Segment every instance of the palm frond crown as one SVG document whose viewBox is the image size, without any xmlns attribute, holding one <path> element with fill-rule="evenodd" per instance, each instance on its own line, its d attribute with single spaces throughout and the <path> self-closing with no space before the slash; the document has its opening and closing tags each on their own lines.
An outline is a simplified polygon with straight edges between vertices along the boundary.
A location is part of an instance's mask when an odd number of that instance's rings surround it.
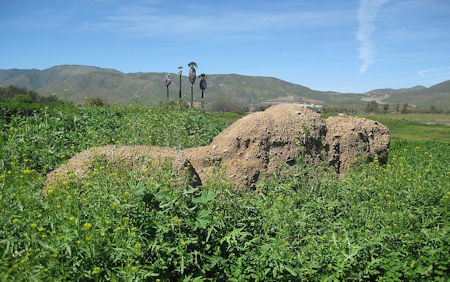
<svg viewBox="0 0 450 282">
<path fill-rule="evenodd" d="M 207 77 L 203 72 L 200 76 L 199 74 L 200 81 L 199 84 L 200 88 L 202 91 L 206 89 L 207 87 L 207 80 L 206 82 Z"/>
<path fill-rule="evenodd" d="M 198 64 L 197 63 L 192 61 L 193 62 L 188 63 L 188 66 L 192 68 L 192 67 L 197 68 L 198 66 Z"/>
<path fill-rule="evenodd" d="M 192 62 L 188 64 L 190 66 L 189 75 L 189 80 L 191 84 L 195 84 L 194 83 L 196 79 L 196 70 L 197 64 L 194 62 Z"/>
<path fill-rule="evenodd" d="M 169 87 L 171 83 L 171 79 L 169 73 L 166 73 L 164 80 L 164 83 L 166 87 Z"/>
</svg>

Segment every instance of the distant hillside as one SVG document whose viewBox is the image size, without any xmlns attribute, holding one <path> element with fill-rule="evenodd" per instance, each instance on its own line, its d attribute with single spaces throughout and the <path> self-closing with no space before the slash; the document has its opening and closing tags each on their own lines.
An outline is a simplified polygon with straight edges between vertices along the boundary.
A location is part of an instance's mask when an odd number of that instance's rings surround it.
<svg viewBox="0 0 450 282">
<path fill-rule="evenodd" d="M 144 102 L 155 102 L 165 99 L 166 90 L 163 83 L 164 73 L 123 73 L 117 70 L 100 68 L 91 66 L 66 65 L 52 67 L 44 70 L 24 70 L 18 69 L 0 70 L 0 82 L 3 86 L 15 85 L 35 90 L 41 95 L 48 96 L 53 94 L 60 98 L 79 103 L 83 102 L 86 97 L 100 97 L 108 103 L 126 103 L 134 99 Z M 266 101 L 299 101 L 320 104 L 364 104 L 372 100 L 393 104 L 398 103 L 406 103 L 422 107 L 428 107 L 433 104 L 441 108 L 448 108 L 450 104 L 450 80 L 429 88 L 418 86 L 406 89 L 378 89 L 362 94 L 347 94 L 335 92 L 316 91 L 306 87 L 270 77 L 247 76 L 235 74 L 209 74 L 208 79 L 208 87 L 206 91 L 206 96 L 208 100 L 227 97 L 233 98 L 244 104 L 256 104 Z M 171 74 L 172 82 L 170 89 L 171 97 L 176 98 L 178 94 L 179 83 L 177 74 Z M 182 76 L 182 94 L 188 96 L 190 89 L 188 77 Z M 195 87 L 195 100 L 199 102 L 200 92 L 197 79 Z"/>
<path fill-rule="evenodd" d="M 366 97 L 362 98 L 365 101 L 369 101 L 374 100 L 380 102 L 386 102 L 390 104 L 402 104 L 407 103 L 410 105 L 414 105 L 418 107 L 430 107 L 432 104 L 442 109 L 450 107 L 450 80 L 446 81 L 428 88 L 421 86 L 417 86 L 404 89 L 378 89 L 365 93 Z"/>
</svg>

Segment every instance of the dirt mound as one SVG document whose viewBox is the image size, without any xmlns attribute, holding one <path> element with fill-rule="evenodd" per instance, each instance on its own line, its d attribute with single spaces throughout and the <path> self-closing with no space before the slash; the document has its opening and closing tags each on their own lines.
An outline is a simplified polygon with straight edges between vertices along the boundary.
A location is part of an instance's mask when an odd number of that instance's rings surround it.
<svg viewBox="0 0 450 282">
<path fill-rule="evenodd" d="M 261 173 L 270 174 L 277 172 L 282 166 L 295 164 L 300 151 L 308 155 L 312 163 L 317 165 L 322 161 L 327 160 L 338 173 L 345 173 L 357 157 L 361 157 L 368 161 L 372 161 L 376 154 L 381 163 L 387 162 L 387 152 L 390 138 L 388 128 L 374 121 L 353 117 L 341 116 L 324 119 L 316 112 L 300 106 L 289 104 L 281 104 L 269 108 L 263 112 L 253 113 L 238 120 L 213 139 L 211 145 L 179 151 L 175 149 L 159 147 L 135 146 L 108 146 L 95 148 L 82 152 L 48 175 L 49 180 L 61 179 L 71 173 L 78 177 L 85 177 L 87 169 L 93 161 L 94 157 L 100 154 L 105 158 L 112 161 L 125 159 L 132 166 L 144 158 L 152 161 L 164 159 L 173 162 L 173 168 L 180 173 L 180 178 L 189 177 L 195 186 L 207 182 L 209 173 L 219 166 L 223 168 L 226 175 L 235 183 L 237 188 L 251 187 L 260 179 Z"/>
<path fill-rule="evenodd" d="M 334 117 L 330 117 L 326 120 L 327 126 L 326 143 L 328 147 L 328 161 L 335 169 L 339 173 L 345 173 L 357 158 L 362 158 L 367 161 L 372 161 L 376 155 L 381 164 L 387 163 L 388 152 L 387 152 L 390 142 L 390 138 L 389 129 L 376 121 L 342 115 Z"/>
<path fill-rule="evenodd" d="M 262 171 L 266 174 L 271 174 L 277 171 L 284 163 L 293 164 L 298 156 L 299 150 L 303 147 L 316 164 L 320 161 L 320 151 L 322 150 L 326 132 L 326 122 L 320 115 L 306 108 L 289 104 L 282 104 L 268 108 L 266 111 L 251 114 L 237 121 L 213 139 L 211 145 L 203 147 L 184 150 L 185 154 L 203 181 L 207 173 L 218 163 L 225 164 L 227 176 L 240 187 L 253 185 L 259 178 Z"/>
<path fill-rule="evenodd" d="M 200 179 L 187 159 L 178 150 L 171 148 L 154 146 L 150 147 L 146 146 L 119 146 L 109 145 L 111 146 L 96 147 L 83 151 L 72 158 L 66 163 L 57 169 L 47 174 L 47 184 L 51 184 L 60 181 L 67 180 L 70 174 L 79 179 L 88 177 L 88 172 L 96 160 L 102 160 L 120 165 L 130 169 L 137 165 L 145 167 L 151 166 L 156 169 L 160 168 L 165 164 L 169 162 L 178 173 L 181 184 L 188 177 L 194 185 L 201 185 Z"/>
</svg>

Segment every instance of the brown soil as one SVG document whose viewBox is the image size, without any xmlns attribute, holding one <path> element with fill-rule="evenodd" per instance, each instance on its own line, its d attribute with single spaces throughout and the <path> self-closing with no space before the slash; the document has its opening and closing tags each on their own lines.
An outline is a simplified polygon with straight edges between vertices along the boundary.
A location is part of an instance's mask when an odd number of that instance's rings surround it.
<svg viewBox="0 0 450 282">
<path fill-rule="evenodd" d="M 287 104 L 280 104 L 269 108 L 263 112 L 254 113 L 244 117 L 234 123 L 213 139 L 212 143 L 208 146 L 184 150 L 184 152 L 202 180 L 206 178 L 207 173 L 212 169 L 217 162 L 225 164 L 228 177 L 240 188 L 251 186 L 259 180 L 261 172 L 268 174 L 274 173 L 285 163 L 294 164 L 302 145 L 315 162 L 318 163 L 326 132 L 326 122 L 320 115 L 303 107 Z"/>
<path fill-rule="evenodd" d="M 366 161 L 372 161 L 376 155 L 381 165 L 387 162 L 390 139 L 389 129 L 385 126 L 375 121 L 354 117 L 349 117 L 344 115 L 340 115 L 335 117 L 330 117 L 326 120 L 327 126 L 326 142 L 328 146 L 328 161 L 338 173 L 345 173 L 350 167 L 356 159 L 361 158 Z"/>
<path fill-rule="evenodd" d="M 173 163 L 173 168 L 178 171 L 181 179 L 189 177 L 194 185 L 200 185 L 207 181 L 209 173 L 217 166 L 223 167 L 226 175 L 233 181 L 237 188 L 251 187 L 261 178 L 261 173 L 268 174 L 277 173 L 283 166 L 295 164 L 300 150 L 309 155 L 312 163 L 318 165 L 325 158 L 336 171 L 342 174 L 346 172 L 356 158 L 361 157 L 370 162 L 376 154 L 381 163 L 386 162 L 390 138 L 388 128 L 377 122 L 354 117 L 341 116 L 324 119 L 315 112 L 300 106 L 289 104 L 280 104 L 269 108 L 263 112 L 253 113 L 238 120 L 213 139 L 212 143 L 207 146 L 187 149 L 180 151 L 171 148 L 139 146 L 109 146 L 93 148 L 80 153 L 56 170 L 47 175 L 48 182 L 52 182 L 66 178 L 68 174 L 72 173 L 79 178 L 86 177 L 86 172 L 96 156 L 100 155 L 104 158 L 113 162 L 117 160 L 125 160 L 129 167 L 136 164 L 145 165 L 144 159 L 152 161 L 164 159 Z"/>
<path fill-rule="evenodd" d="M 81 179 L 89 177 L 87 173 L 92 166 L 95 160 L 105 160 L 112 163 L 115 163 L 130 169 L 135 165 L 152 167 L 152 169 L 158 169 L 164 164 L 168 163 L 172 164 L 172 168 L 178 172 L 179 178 L 179 182 L 183 183 L 187 176 L 192 181 L 193 185 L 201 185 L 200 179 L 188 161 L 178 150 L 171 148 L 154 146 L 150 147 L 146 146 L 120 146 L 108 145 L 110 146 L 96 147 L 83 151 L 72 158 L 66 163 L 57 169 L 47 174 L 47 184 L 54 184 L 60 181 L 69 179 L 69 174 Z"/>
</svg>

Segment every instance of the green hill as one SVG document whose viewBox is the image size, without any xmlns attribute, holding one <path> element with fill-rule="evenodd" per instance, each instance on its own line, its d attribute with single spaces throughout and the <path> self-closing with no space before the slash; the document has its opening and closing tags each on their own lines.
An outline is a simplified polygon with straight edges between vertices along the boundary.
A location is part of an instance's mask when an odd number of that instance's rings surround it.
<svg viewBox="0 0 450 282">
<path fill-rule="evenodd" d="M 155 102 L 165 99 L 166 90 L 163 83 L 164 73 L 123 73 L 117 70 L 100 68 L 91 66 L 67 65 L 61 65 L 42 70 L 24 70 L 18 69 L 0 70 L 0 82 L 3 86 L 15 85 L 35 90 L 41 95 L 46 96 L 55 95 L 60 98 L 79 103 L 83 102 L 86 97 L 100 97 L 108 103 L 127 103 L 133 99 L 137 99 L 142 102 Z M 230 97 L 244 104 L 258 104 L 262 102 L 271 102 L 292 101 L 320 104 L 364 104 L 372 100 L 394 104 L 401 104 L 406 103 L 420 107 L 428 107 L 432 104 L 444 109 L 450 107 L 450 80 L 428 88 L 420 86 L 404 89 L 378 89 L 362 94 L 352 94 L 327 91 L 319 91 L 271 77 L 247 76 L 235 74 L 209 74 L 208 79 L 208 87 L 206 91 L 207 100 Z M 177 74 L 171 73 L 172 83 L 170 89 L 171 97 L 178 97 L 179 82 Z M 190 88 L 188 77 L 182 76 L 182 91 L 183 95 L 189 96 Z M 195 100 L 199 101 L 198 79 L 195 90 Z"/>
</svg>

